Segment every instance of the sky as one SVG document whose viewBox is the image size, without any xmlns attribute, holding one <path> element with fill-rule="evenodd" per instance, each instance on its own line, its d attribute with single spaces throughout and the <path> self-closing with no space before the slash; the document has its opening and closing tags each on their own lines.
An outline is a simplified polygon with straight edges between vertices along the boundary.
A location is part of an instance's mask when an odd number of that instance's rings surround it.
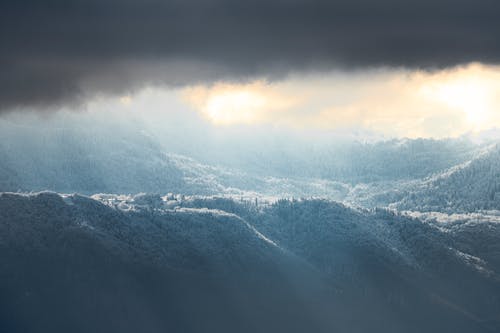
<svg viewBox="0 0 500 333">
<path fill-rule="evenodd" d="M 500 3 L 492 0 L 397 0 L 312 0 L 231 1 L 227 0 L 123 0 L 49 0 L 44 2 L 29 0 L 5 1 L 0 2 L 0 113 L 32 111 L 42 114 L 61 109 L 84 111 L 113 107 L 142 112 L 149 108 L 171 112 L 196 112 L 201 118 L 217 127 L 227 127 L 241 125 L 332 130 L 361 129 L 395 137 L 452 137 L 500 126 L 500 44 L 496 41 L 500 30 Z"/>
</svg>

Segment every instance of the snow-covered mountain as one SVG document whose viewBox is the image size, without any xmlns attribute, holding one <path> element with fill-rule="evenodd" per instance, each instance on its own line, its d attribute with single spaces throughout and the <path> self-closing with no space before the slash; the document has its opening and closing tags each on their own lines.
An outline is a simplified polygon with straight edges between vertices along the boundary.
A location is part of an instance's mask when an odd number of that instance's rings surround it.
<svg viewBox="0 0 500 333">
<path fill-rule="evenodd" d="M 296 198 L 326 198 L 361 207 L 391 207 L 403 210 L 456 212 L 500 209 L 499 150 L 494 141 L 472 137 L 442 140 L 406 139 L 361 143 L 357 142 L 329 142 L 325 140 L 315 144 L 302 138 L 284 136 L 256 138 L 254 143 L 245 136 L 229 140 L 226 136 L 219 138 L 206 134 L 206 143 L 201 139 L 196 149 L 182 145 L 182 137 L 164 134 L 157 128 L 149 128 L 139 120 L 128 117 L 108 119 L 94 115 L 79 115 L 60 113 L 45 121 L 27 118 L 16 119 L 0 118 L 0 191 L 23 192 L 48 190 L 65 193 L 79 193 L 90 195 L 97 193 L 127 194 L 144 192 L 151 193 L 181 193 L 187 195 L 220 195 L 233 197 Z"/>
<path fill-rule="evenodd" d="M 409 192 L 403 199 L 395 204 L 398 209 L 424 211 L 438 211 L 451 213 L 464 212 L 473 212 L 483 210 L 500 210 L 500 146 L 496 144 L 479 153 L 474 159 L 458 165 L 444 172 L 428 178 L 417 184 Z"/>
<path fill-rule="evenodd" d="M 309 322 L 322 326 L 307 306 L 317 295 L 311 292 L 308 280 L 309 272 L 303 269 L 308 265 L 281 249 L 238 216 L 219 210 L 181 208 L 161 210 L 155 206 L 155 196 L 143 195 L 132 199 L 132 206 L 122 201 L 119 209 L 112 207 L 110 198 L 100 201 L 77 195 L 62 196 L 52 193 L 42 193 L 34 195 L 0 194 L 0 268 L 0 317 L 3 329 L 9 332 L 25 331 L 36 332 L 56 331 L 91 332 L 163 332 L 167 331 L 200 332 L 207 331 L 230 332 L 275 331 L 280 324 L 289 331 L 302 332 L 309 327 Z M 260 323 L 266 323 L 266 327 L 259 329 Z"/>
<path fill-rule="evenodd" d="M 149 192 L 155 192 L 161 189 L 183 189 L 182 174 L 162 152 L 157 142 L 138 130 L 133 130 L 118 122 L 92 127 L 92 120 L 82 117 L 76 126 L 72 121 L 68 126 L 64 120 L 57 118 L 48 123 L 16 123 L 0 122 L 0 191 L 31 191 L 50 190 L 62 192 L 76 192 L 89 194 L 101 192 L 120 193 L 137 193 L 139 188 Z"/>
<path fill-rule="evenodd" d="M 299 137 L 279 133 L 274 136 L 253 136 L 234 133 L 235 137 L 202 132 L 200 136 L 181 132 L 172 125 L 162 131 L 130 116 L 107 118 L 102 115 L 85 114 L 81 115 L 60 113 L 43 120 L 26 117 L 0 119 L 0 191 L 35 191 L 50 190 L 63 193 L 76 192 L 85 194 L 104 193 L 120 194 L 146 192 L 151 193 L 218 194 L 241 195 L 248 194 L 281 197 L 319 197 L 356 202 L 356 198 L 362 196 L 368 197 L 377 192 L 370 184 L 389 184 L 396 187 L 401 183 L 418 180 L 443 171 L 458 164 L 469 161 L 484 144 L 474 144 L 470 139 L 430 140 L 392 140 L 367 143 L 335 141 L 324 138 L 318 143 Z"/>
<path fill-rule="evenodd" d="M 499 251 L 491 241 L 500 237 L 496 222 L 471 223 L 457 220 L 443 228 L 442 222 L 405 217 L 383 210 L 355 210 L 328 200 L 284 200 L 268 203 L 212 197 L 172 195 L 98 195 L 91 198 L 78 195 L 61 195 L 45 192 L 27 195 L 5 193 L 0 195 L 0 258 L 1 276 L 0 318 L 6 331 L 81 331 L 162 332 L 166 330 L 193 332 L 215 331 L 222 332 L 274 332 L 278 330 L 326 332 L 436 332 L 440 331 L 469 332 L 494 332 L 500 328 Z"/>
<path fill-rule="evenodd" d="M 395 140 L 372 142 L 329 142 L 328 138 L 315 142 L 291 135 L 263 136 L 244 132 L 242 138 L 208 132 L 190 136 L 186 144 L 183 129 L 162 132 L 162 126 L 150 128 L 131 118 L 67 114 L 57 114 L 47 121 L 1 118 L 0 124 L 0 327 L 7 332 L 162 332 L 166 331 L 185 332 L 443 332 L 495 332 L 500 330 L 500 247 L 499 188 L 500 149 L 490 140 L 464 137 L 446 140 Z"/>
</svg>

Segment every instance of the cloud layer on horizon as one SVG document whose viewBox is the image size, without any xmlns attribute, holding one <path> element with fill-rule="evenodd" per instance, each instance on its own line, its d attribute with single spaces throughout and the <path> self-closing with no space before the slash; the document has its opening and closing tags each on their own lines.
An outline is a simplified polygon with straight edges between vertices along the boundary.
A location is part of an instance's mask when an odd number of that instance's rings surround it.
<svg viewBox="0 0 500 333">
<path fill-rule="evenodd" d="M 262 1 L 194 0 L 179 1 L 139 0 L 77 0 L 59 1 L 10 0 L 0 3 L 0 110 L 24 107 L 42 107 L 86 100 L 98 94 L 121 94 L 146 86 L 163 84 L 176 87 L 223 80 L 242 82 L 257 78 L 278 79 L 293 73 L 319 72 L 332 69 L 353 70 L 380 67 L 423 69 L 445 68 L 471 62 L 500 63 L 500 44 L 496 41 L 500 30 L 500 3 L 492 0 L 433 0 L 411 1 L 389 0 L 337 0 L 333 1 L 277 0 Z"/>
<path fill-rule="evenodd" d="M 257 125 L 272 124 L 286 127 L 334 130 L 350 128 L 366 130 L 392 137 L 431 137 L 435 138 L 454 137 L 470 132 L 479 132 L 500 126 L 500 66 L 486 66 L 477 64 L 432 72 L 409 70 L 373 70 L 347 74 L 332 72 L 325 76 L 312 75 L 293 77 L 283 81 L 275 82 L 258 81 L 241 84 L 229 84 L 201 85 L 182 89 L 182 98 L 207 119 L 216 125 L 233 125 L 244 124 Z"/>
</svg>

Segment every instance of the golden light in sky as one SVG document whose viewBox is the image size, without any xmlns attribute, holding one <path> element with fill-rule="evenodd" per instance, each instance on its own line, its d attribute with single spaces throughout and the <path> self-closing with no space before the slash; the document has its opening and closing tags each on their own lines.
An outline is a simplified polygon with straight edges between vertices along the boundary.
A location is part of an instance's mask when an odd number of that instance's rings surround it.
<svg viewBox="0 0 500 333">
<path fill-rule="evenodd" d="M 270 89 L 266 83 L 258 81 L 248 84 L 237 85 L 227 84 L 218 84 L 209 88 L 200 86 L 187 89 L 183 94 L 185 99 L 196 108 L 202 112 L 202 114 L 215 124 L 222 125 L 227 125 L 243 123 L 247 124 L 258 123 L 274 112 L 289 109 L 292 105 L 293 97 L 288 98 Z"/>
<path fill-rule="evenodd" d="M 126 105 L 130 105 L 130 104 L 132 100 L 130 96 L 126 95 L 121 97 L 120 96 L 119 100 L 121 104 Z"/>
<path fill-rule="evenodd" d="M 436 99 L 444 103 L 448 106 L 462 111 L 467 115 L 467 119 L 472 123 L 479 126 L 485 119 L 488 108 L 487 102 L 488 98 L 487 89 L 489 88 L 484 86 L 479 82 L 459 82 L 443 83 L 434 92 Z"/>
<path fill-rule="evenodd" d="M 500 67 L 471 64 L 470 65 L 441 71 L 431 72 L 400 70 L 376 70 L 346 74 L 342 73 L 330 73 L 326 75 L 292 76 L 286 80 L 269 83 L 261 81 L 243 84 L 222 83 L 211 86 L 201 86 L 191 87 L 183 91 L 183 98 L 203 115 L 215 124 L 220 125 L 269 123 L 295 127 L 318 127 L 323 128 L 360 127 L 394 136 L 417 137 L 446 137 L 484 130 L 500 125 Z"/>
<path fill-rule="evenodd" d="M 443 104 L 448 107 L 464 114 L 471 127 L 471 131 L 478 131 L 486 129 L 495 121 L 495 115 L 499 110 L 498 98 L 500 95 L 500 74 L 497 68 L 489 68 L 475 64 L 463 69 L 452 72 L 442 77 L 438 76 L 428 84 L 423 87 L 422 91 L 425 97 Z"/>
<path fill-rule="evenodd" d="M 210 96 L 206 103 L 204 110 L 209 118 L 216 123 L 230 124 L 236 122 L 252 122 L 254 119 L 258 111 L 266 106 L 267 102 L 266 97 L 252 91 L 244 90 L 232 89 Z"/>
</svg>

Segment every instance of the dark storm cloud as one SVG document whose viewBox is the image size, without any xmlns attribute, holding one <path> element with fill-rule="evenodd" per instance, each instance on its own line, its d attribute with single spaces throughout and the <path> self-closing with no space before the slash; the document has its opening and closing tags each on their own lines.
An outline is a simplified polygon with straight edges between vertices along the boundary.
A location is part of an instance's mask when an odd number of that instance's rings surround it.
<svg viewBox="0 0 500 333">
<path fill-rule="evenodd" d="M 13 0 L 0 3 L 0 109 L 27 106 L 47 106 L 86 98 L 95 93 L 120 93 L 148 84 L 180 85 L 223 79 L 239 80 L 260 76 L 275 78 L 293 71 L 323 70 L 333 68 L 352 69 L 381 66 L 420 68 L 428 69 L 452 66 L 472 61 L 500 63 L 500 2 L 493 0 L 431 0 L 409 1 L 400 0 L 290 1 L 278 0 L 254 1 L 204 0 L 164 1 L 146 0 L 33 1 Z"/>
</svg>

